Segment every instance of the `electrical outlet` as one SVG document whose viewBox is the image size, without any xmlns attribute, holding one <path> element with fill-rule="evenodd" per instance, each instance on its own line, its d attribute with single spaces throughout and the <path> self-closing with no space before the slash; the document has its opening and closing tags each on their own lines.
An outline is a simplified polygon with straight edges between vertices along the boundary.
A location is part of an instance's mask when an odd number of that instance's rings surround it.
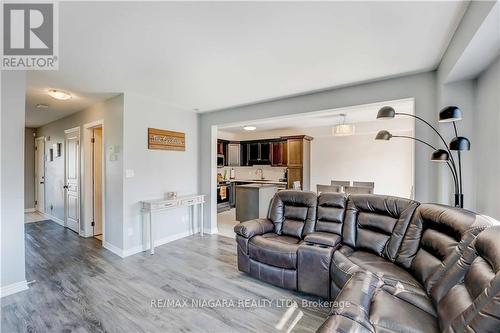
<svg viewBox="0 0 500 333">
<path fill-rule="evenodd" d="M 53 209 L 53 205 L 50 205 L 50 209 L 52 212 Z"/>
</svg>

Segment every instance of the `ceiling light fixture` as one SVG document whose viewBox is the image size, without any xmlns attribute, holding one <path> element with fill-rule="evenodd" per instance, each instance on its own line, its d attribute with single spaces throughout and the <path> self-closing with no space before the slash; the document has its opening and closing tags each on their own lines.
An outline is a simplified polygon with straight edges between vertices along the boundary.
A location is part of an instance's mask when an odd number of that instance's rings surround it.
<svg viewBox="0 0 500 333">
<path fill-rule="evenodd" d="M 343 117 L 343 120 L 341 124 L 335 125 L 332 129 L 332 135 L 335 136 L 349 136 L 354 135 L 355 131 L 355 126 L 352 124 L 346 124 L 345 122 L 346 116 L 345 114 L 341 114 L 338 116 Z"/>
<path fill-rule="evenodd" d="M 256 127 L 254 126 L 245 126 L 242 128 L 246 131 L 252 131 L 256 130 Z"/>
<path fill-rule="evenodd" d="M 68 93 L 60 90 L 50 89 L 52 90 L 49 90 L 48 94 L 52 97 L 59 100 L 68 100 L 72 98 L 71 94 Z"/>
<path fill-rule="evenodd" d="M 39 103 L 41 104 L 36 104 L 36 108 L 39 109 L 47 109 L 50 107 L 46 104 L 43 104 Z"/>
</svg>

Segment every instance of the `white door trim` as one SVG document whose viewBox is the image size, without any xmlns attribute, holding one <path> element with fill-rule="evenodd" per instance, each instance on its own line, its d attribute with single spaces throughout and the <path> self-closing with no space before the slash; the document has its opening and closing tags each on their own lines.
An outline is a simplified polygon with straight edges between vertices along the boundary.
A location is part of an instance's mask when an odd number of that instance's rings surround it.
<svg viewBox="0 0 500 333">
<path fill-rule="evenodd" d="M 43 144 L 43 171 L 44 179 L 43 194 L 43 198 L 44 198 L 42 207 L 40 207 L 39 203 L 35 204 L 34 210 L 43 213 L 45 213 L 45 172 L 46 159 L 45 148 L 45 136 L 40 136 L 42 137 L 36 137 L 35 140 L 35 147 L 37 147 L 37 141 L 41 141 Z M 33 176 L 34 177 L 35 191 L 35 201 L 38 201 L 38 197 L 39 185 L 37 177 L 38 173 L 38 148 L 36 148 L 35 151 L 35 172 Z"/>
<path fill-rule="evenodd" d="M 78 184 L 78 194 L 79 198 L 78 209 L 78 234 L 81 235 L 81 192 L 82 194 L 81 187 L 81 176 L 82 172 L 81 163 L 81 139 L 80 126 L 68 129 L 64 130 L 64 185 L 66 185 L 67 177 L 67 157 L 66 136 L 67 134 L 78 133 L 78 152 L 77 150 L 79 164 L 78 169 L 79 167 Z M 66 188 L 64 191 L 64 224 L 67 228 L 67 201 Z"/>
<path fill-rule="evenodd" d="M 87 237 L 93 237 L 93 229 L 91 225 L 93 214 L 93 199 L 92 195 L 93 191 L 92 181 L 93 177 L 92 170 L 92 150 L 91 141 L 93 128 L 102 127 L 102 141 L 103 145 L 102 154 L 102 233 L 102 243 L 103 245 L 106 238 L 105 231 L 105 219 L 106 213 L 105 196 L 105 190 L 106 176 L 105 171 L 106 167 L 106 150 L 104 149 L 106 140 L 106 133 L 103 119 L 82 125 L 84 129 L 83 134 L 83 166 L 81 176 L 81 182 L 83 185 L 82 210 L 83 213 L 81 223 L 83 223 L 83 229 L 82 236 Z"/>
</svg>

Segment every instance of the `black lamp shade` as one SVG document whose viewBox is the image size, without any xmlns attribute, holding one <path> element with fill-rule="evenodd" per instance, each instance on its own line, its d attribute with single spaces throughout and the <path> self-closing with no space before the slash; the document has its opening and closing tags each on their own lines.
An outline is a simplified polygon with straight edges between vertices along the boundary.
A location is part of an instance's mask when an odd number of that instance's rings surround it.
<svg viewBox="0 0 500 333">
<path fill-rule="evenodd" d="M 439 122 L 451 122 L 458 121 L 462 119 L 462 113 L 460 109 L 458 107 L 454 106 L 449 106 L 442 109 L 439 114 Z"/>
<path fill-rule="evenodd" d="M 390 140 L 392 138 L 392 134 L 386 130 L 382 130 L 378 132 L 375 138 L 375 140 Z"/>
<path fill-rule="evenodd" d="M 450 150 L 459 151 L 466 151 L 470 150 L 470 142 L 466 137 L 462 137 L 460 136 L 453 139 L 452 139 L 449 145 Z"/>
<path fill-rule="evenodd" d="M 435 162 L 447 162 L 449 159 L 449 155 L 447 151 L 442 149 L 437 149 L 432 153 L 431 160 Z"/>
<path fill-rule="evenodd" d="M 396 114 L 395 109 L 389 106 L 384 106 L 379 110 L 377 115 L 377 119 L 391 119 L 395 117 Z"/>
</svg>

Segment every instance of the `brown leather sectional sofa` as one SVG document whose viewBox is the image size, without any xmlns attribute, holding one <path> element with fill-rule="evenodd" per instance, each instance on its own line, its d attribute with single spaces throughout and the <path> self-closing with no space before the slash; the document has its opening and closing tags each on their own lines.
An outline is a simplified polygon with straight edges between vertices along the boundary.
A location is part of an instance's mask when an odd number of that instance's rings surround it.
<svg viewBox="0 0 500 333">
<path fill-rule="evenodd" d="M 500 227 L 497 222 L 466 210 L 435 204 L 423 204 L 407 199 L 376 195 L 352 195 L 348 197 L 337 193 L 324 193 L 319 196 L 312 192 L 282 191 L 277 193 L 271 202 L 268 218 L 243 222 L 235 226 L 239 269 L 259 279 L 281 287 L 335 300 L 331 313 L 317 332 L 453 332 L 500 332 Z"/>
</svg>

